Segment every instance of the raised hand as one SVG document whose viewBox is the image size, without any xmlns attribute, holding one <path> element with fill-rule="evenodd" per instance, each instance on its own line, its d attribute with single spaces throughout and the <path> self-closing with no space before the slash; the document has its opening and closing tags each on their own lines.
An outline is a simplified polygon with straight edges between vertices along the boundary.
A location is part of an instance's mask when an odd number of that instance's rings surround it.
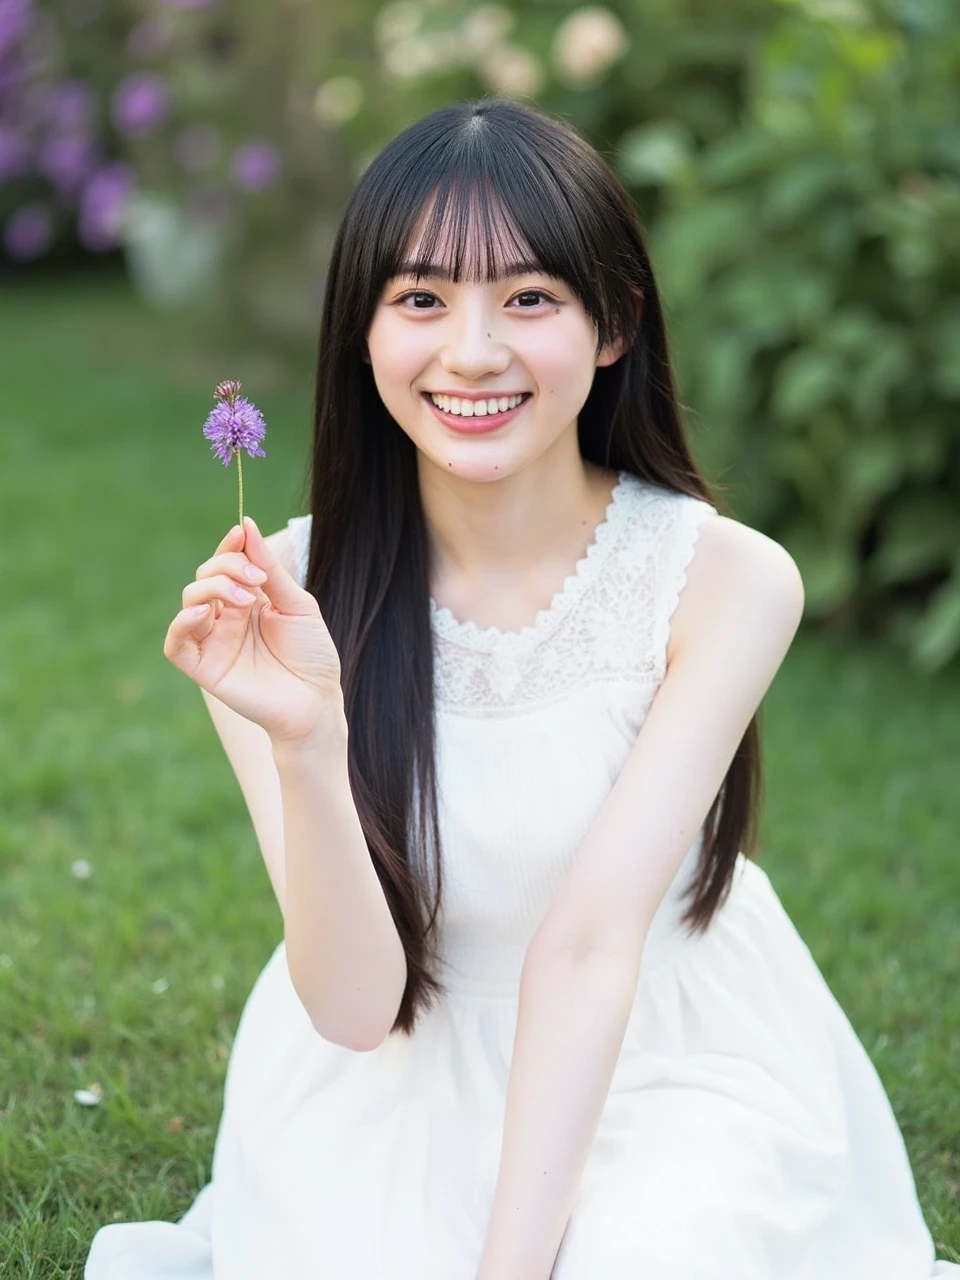
<svg viewBox="0 0 960 1280">
<path fill-rule="evenodd" d="M 342 713 L 341 667 L 338 654 L 312 594 L 300 588 L 268 546 L 254 521 L 248 517 L 225 536 L 211 558 L 199 565 L 195 580 L 183 588 L 181 609 L 168 628 L 163 649 L 165 657 L 209 693 L 246 718 L 261 725 L 275 742 L 307 742 L 332 714 Z M 252 580 L 245 572 L 252 569 L 256 575 Z"/>
</svg>

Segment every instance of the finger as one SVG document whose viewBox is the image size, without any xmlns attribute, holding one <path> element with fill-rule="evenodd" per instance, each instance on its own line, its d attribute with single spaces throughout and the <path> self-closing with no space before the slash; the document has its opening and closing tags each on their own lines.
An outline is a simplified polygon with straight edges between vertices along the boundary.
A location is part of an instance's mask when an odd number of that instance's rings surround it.
<svg viewBox="0 0 960 1280">
<path fill-rule="evenodd" d="M 318 610 L 317 602 L 310 593 L 302 590 L 269 547 L 255 522 L 249 517 L 244 517 L 244 550 L 248 558 L 267 573 L 267 579 L 260 585 L 260 589 L 279 612 L 287 614 L 316 614 Z"/>
<path fill-rule="evenodd" d="M 174 665 L 192 676 L 201 658 L 200 645 L 209 634 L 214 624 L 212 607 L 208 604 L 201 606 L 181 610 L 173 619 L 168 629 L 163 648 L 164 655 Z"/>
<path fill-rule="evenodd" d="M 216 549 L 215 554 L 220 554 L 227 551 L 234 551 L 243 549 L 244 537 L 244 532 L 240 525 L 234 525 L 223 538 Z"/>
<path fill-rule="evenodd" d="M 227 552 L 215 555 L 198 567 L 196 575 L 197 579 L 214 576 L 220 574 L 226 574 L 251 590 L 262 583 L 266 576 L 265 572 L 251 562 L 243 552 Z M 251 571 L 252 576 L 248 576 L 247 570 Z"/>
<path fill-rule="evenodd" d="M 182 593 L 182 606 L 186 608 L 218 600 L 235 608 L 247 608 L 257 600 L 257 594 L 252 585 L 249 590 L 227 575 L 217 575 L 210 578 L 202 578 L 186 585 Z"/>
</svg>

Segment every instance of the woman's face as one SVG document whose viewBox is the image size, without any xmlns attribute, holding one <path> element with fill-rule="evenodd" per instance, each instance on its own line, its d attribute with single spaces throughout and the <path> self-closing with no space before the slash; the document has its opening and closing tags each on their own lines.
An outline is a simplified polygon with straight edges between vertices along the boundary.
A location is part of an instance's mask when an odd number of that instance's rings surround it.
<svg viewBox="0 0 960 1280">
<path fill-rule="evenodd" d="M 496 480 L 517 472 L 553 447 L 576 446 L 577 416 L 590 391 L 596 367 L 614 362 L 621 350 L 597 351 L 597 328 L 566 283 L 516 264 L 508 264 L 505 277 L 492 283 L 452 282 L 444 274 L 425 276 L 399 275 L 386 282 L 366 338 L 375 385 L 387 409 L 426 460 L 449 474 L 476 481 Z M 488 412 L 506 397 L 524 396 L 520 407 L 490 417 L 448 416 L 449 402 L 434 406 L 430 393 L 483 401 Z M 488 424 L 491 429 L 468 433 L 464 428 Z"/>
</svg>

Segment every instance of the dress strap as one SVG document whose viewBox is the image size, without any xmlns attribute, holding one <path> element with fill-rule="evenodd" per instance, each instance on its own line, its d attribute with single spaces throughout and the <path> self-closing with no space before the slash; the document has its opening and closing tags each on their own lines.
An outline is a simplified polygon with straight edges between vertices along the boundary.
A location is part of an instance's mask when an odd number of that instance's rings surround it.
<svg viewBox="0 0 960 1280">
<path fill-rule="evenodd" d="M 310 534 L 312 523 L 312 515 L 307 515 L 292 517 L 287 521 L 296 569 L 295 579 L 299 587 L 303 588 L 305 584 L 308 564 Z"/>
<path fill-rule="evenodd" d="M 668 505 L 664 507 L 662 520 L 659 524 L 660 541 L 659 558 L 660 569 L 655 601 L 651 647 L 655 662 L 657 679 L 662 680 L 666 672 L 666 660 L 671 622 L 687 579 L 687 570 L 693 558 L 703 521 L 708 515 L 718 515 L 717 509 L 708 502 L 680 493 L 673 493 Z"/>
</svg>

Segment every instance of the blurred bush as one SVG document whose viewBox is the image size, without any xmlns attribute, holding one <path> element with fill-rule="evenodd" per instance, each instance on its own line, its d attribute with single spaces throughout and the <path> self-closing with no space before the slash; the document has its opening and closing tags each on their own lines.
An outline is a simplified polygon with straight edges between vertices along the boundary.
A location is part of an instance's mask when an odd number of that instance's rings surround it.
<svg viewBox="0 0 960 1280">
<path fill-rule="evenodd" d="M 809 614 L 836 625 L 882 629 L 908 648 L 917 666 L 933 671 L 960 651 L 960 297 L 957 248 L 960 235 L 960 19 L 946 0 L 635 0 L 616 9 L 546 0 L 473 5 L 462 0 L 360 0 L 339 7 L 317 0 L 34 0 L 0 0 L 0 205 L 8 256 L 39 257 L 60 223 L 93 252 L 121 240 L 136 287 L 150 302 L 202 314 L 221 340 L 251 342 L 302 363 L 313 347 L 326 263 L 343 204 L 371 156 L 406 124 L 443 103 L 490 92 L 529 99 L 576 125 L 607 155 L 639 203 L 668 310 L 686 400 L 705 425 L 695 444 L 707 472 L 730 488 L 740 517 L 781 540 L 802 568 Z"/>
<path fill-rule="evenodd" d="M 621 138 L 619 166 L 627 180 L 656 190 L 661 202 L 652 250 L 672 306 L 686 394 L 709 425 L 699 456 L 713 476 L 731 466 L 738 510 L 756 527 L 775 529 L 802 569 L 808 615 L 878 625 L 908 647 L 918 667 L 935 670 L 960 650 L 960 101 L 960 27 L 952 9 L 935 3 L 887 5 L 882 11 L 849 0 L 790 2 L 749 59 L 745 97 L 732 125 L 705 139 L 670 115 L 646 120 Z"/>
</svg>

